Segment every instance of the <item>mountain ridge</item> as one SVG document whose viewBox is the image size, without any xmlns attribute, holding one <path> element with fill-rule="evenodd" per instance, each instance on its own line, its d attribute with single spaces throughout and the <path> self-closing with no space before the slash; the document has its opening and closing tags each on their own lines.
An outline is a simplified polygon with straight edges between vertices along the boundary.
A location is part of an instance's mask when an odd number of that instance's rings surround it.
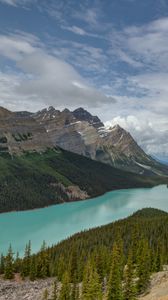
<svg viewBox="0 0 168 300">
<path fill-rule="evenodd" d="M 11 112 L 2 108 L 0 110 L 0 116 L 1 120 L 0 127 L 0 152 L 8 152 L 12 155 L 18 154 L 19 155 L 26 151 L 33 151 L 42 152 L 49 148 L 59 147 L 63 149 L 110 165 L 120 169 L 146 175 L 168 175 L 168 168 L 155 160 L 150 156 L 145 153 L 129 133 L 118 125 L 107 129 L 98 117 L 91 114 L 83 108 L 81 107 L 72 111 L 65 109 L 63 111 L 57 110 L 51 106 L 49 108 L 45 108 L 35 113 L 25 111 L 21 112 Z"/>
</svg>

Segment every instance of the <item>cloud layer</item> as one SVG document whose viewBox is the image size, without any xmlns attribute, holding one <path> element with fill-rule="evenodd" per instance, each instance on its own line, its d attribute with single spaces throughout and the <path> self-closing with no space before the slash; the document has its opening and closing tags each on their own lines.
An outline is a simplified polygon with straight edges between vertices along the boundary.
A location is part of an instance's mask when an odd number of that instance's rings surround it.
<svg viewBox="0 0 168 300">
<path fill-rule="evenodd" d="M 3 99 L 3 102 L 7 101 L 12 107 L 18 107 L 18 99 L 22 99 L 22 104 L 20 109 L 27 107 L 31 103 L 36 102 L 36 106 L 32 108 L 34 110 L 37 106 L 39 107 L 47 105 L 75 107 L 83 105 L 86 106 L 96 106 L 101 104 L 102 102 L 111 104 L 115 102 L 114 98 L 108 97 L 100 91 L 88 84 L 86 80 L 68 63 L 48 53 L 46 49 L 42 46 L 36 37 L 27 35 L 20 35 L 14 35 L 6 36 L 0 35 L 0 54 L 13 61 L 18 70 L 17 74 L 10 71 L 1 74 L 1 78 L 0 82 L 1 86 L 1 90 L 0 99 Z"/>
</svg>

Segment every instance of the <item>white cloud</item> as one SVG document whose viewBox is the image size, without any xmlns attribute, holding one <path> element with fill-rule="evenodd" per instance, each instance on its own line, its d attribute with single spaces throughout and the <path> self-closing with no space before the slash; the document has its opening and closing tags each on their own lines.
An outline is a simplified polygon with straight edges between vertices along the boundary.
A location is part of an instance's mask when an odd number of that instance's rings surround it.
<svg viewBox="0 0 168 300">
<path fill-rule="evenodd" d="M 16 99 L 23 99 L 22 108 L 23 109 L 24 105 L 28 106 L 28 102 L 32 103 L 32 100 L 42 106 L 42 105 L 67 106 L 69 107 L 81 105 L 95 106 L 99 105 L 103 102 L 108 103 L 112 103 L 115 101 L 112 97 L 108 97 L 87 83 L 71 65 L 64 61 L 50 54 L 40 46 L 39 41 L 32 37 L 22 35 L 0 36 L 0 41 L 2 41 L 0 48 L 0 54 L 9 58 L 15 62 L 17 67 L 20 71 L 19 76 L 15 76 L 8 71 L 8 74 L 4 72 L 4 78 L 7 78 L 7 82 L 3 80 L 3 74 L 1 74 L 1 84 L 2 88 L 0 94 L 0 99 L 7 100 L 13 95 L 10 101 L 11 104 L 18 106 Z M 34 42 L 37 41 L 37 46 Z M 2 92 L 4 88 L 5 93 Z"/>
<path fill-rule="evenodd" d="M 22 59 L 23 55 L 30 54 L 35 50 L 32 44 L 33 44 L 33 40 L 32 39 L 30 44 L 30 40 L 26 36 L 10 35 L 11 36 L 0 35 L 0 55 L 2 55 L 10 59 L 14 60 L 18 61 L 16 60 Z"/>
<path fill-rule="evenodd" d="M 18 87 L 17 91 L 23 94 L 36 95 L 39 99 L 43 99 L 50 104 L 64 105 L 66 106 L 79 105 L 86 104 L 92 106 L 99 105 L 103 102 L 113 102 L 113 99 L 106 96 L 101 93 L 94 88 L 88 85 L 85 81 L 75 70 L 72 66 L 63 61 L 45 53 L 42 51 L 37 51 L 37 52 L 27 56 L 21 61 L 17 64 L 19 68 L 26 72 L 36 77 L 30 80 L 23 81 L 21 85 Z"/>
<path fill-rule="evenodd" d="M 87 35 L 89 34 L 83 29 L 77 26 L 62 26 L 62 29 L 65 29 L 74 33 L 82 36 Z"/>
<path fill-rule="evenodd" d="M 117 54 L 119 56 L 120 60 L 134 67 L 138 68 L 143 66 L 143 64 L 141 62 L 137 61 L 134 59 L 128 54 L 123 51 L 124 50 L 118 49 Z"/>
<path fill-rule="evenodd" d="M 141 26 L 134 26 L 126 27 L 119 31 L 113 29 L 109 36 L 109 40 L 111 43 L 111 54 L 116 56 L 120 60 L 139 68 L 142 71 L 145 67 L 145 72 L 162 70 L 164 67 L 164 71 L 168 71 L 168 67 L 165 63 L 168 59 L 168 17 L 164 17 Z"/>
</svg>

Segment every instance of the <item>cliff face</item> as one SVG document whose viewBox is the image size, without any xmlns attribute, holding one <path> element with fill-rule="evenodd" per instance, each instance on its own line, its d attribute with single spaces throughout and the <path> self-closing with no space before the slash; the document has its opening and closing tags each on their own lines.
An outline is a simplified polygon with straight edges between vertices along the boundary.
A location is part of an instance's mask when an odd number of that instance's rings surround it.
<svg viewBox="0 0 168 300">
<path fill-rule="evenodd" d="M 0 108 L 0 151 L 3 152 L 7 151 L 11 154 L 20 154 L 24 151 L 35 151 L 40 152 L 44 151 L 48 148 L 57 147 L 91 158 L 118 168 L 145 175 L 155 174 L 159 175 L 168 174 L 168 168 L 155 161 L 143 151 L 129 133 L 118 125 L 115 126 L 109 129 L 105 128 L 102 122 L 97 116 L 93 116 L 88 112 L 82 108 L 77 109 L 72 112 L 67 109 L 60 111 L 50 106 L 48 109 L 44 109 L 36 113 L 22 112 L 11 112 L 3 108 Z"/>
<path fill-rule="evenodd" d="M 48 135 L 43 125 L 37 123 L 35 119 L 28 115 L 22 114 L 19 115 L 14 113 L 3 113 L 3 109 L 0 109 L 0 152 L 8 152 L 11 154 L 20 154 L 24 151 L 44 151 L 48 147 L 52 147 L 52 144 Z"/>
</svg>

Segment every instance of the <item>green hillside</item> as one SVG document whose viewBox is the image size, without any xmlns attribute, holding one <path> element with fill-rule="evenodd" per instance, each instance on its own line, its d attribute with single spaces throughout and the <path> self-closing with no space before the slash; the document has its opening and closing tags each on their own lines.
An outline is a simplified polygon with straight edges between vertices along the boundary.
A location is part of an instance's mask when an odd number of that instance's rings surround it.
<svg viewBox="0 0 168 300">
<path fill-rule="evenodd" d="M 145 177 L 122 171 L 73 153 L 57 149 L 53 150 L 49 150 L 44 153 L 26 153 L 21 156 L 16 156 L 12 157 L 7 154 L 0 155 L 0 212 L 30 209 L 41 207 L 75 199 L 69 199 L 66 192 L 56 185 L 61 182 L 65 187 L 76 185 L 80 187 L 80 189 L 86 191 L 89 197 L 94 197 L 114 189 L 136 187 L 146 187 L 165 182 L 166 179 L 159 177 Z"/>
<path fill-rule="evenodd" d="M 65 191 L 56 184 L 61 183 L 66 187 L 74 185 L 79 186 L 81 190 L 86 191 L 89 197 L 94 197 L 104 193 L 110 190 L 121 188 L 142 187 L 152 186 L 156 184 L 163 183 L 166 179 L 159 177 L 143 177 L 135 174 L 129 173 L 116 169 L 104 164 L 97 162 L 76 154 L 58 149 L 49 150 L 44 153 L 25 153 L 24 155 L 11 157 L 10 155 L 4 154 L 0 156 L 0 212 L 5 212 L 7 211 L 31 209 L 68 201 L 77 200 L 76 198 L 70 199 Z"/>
</svg>

